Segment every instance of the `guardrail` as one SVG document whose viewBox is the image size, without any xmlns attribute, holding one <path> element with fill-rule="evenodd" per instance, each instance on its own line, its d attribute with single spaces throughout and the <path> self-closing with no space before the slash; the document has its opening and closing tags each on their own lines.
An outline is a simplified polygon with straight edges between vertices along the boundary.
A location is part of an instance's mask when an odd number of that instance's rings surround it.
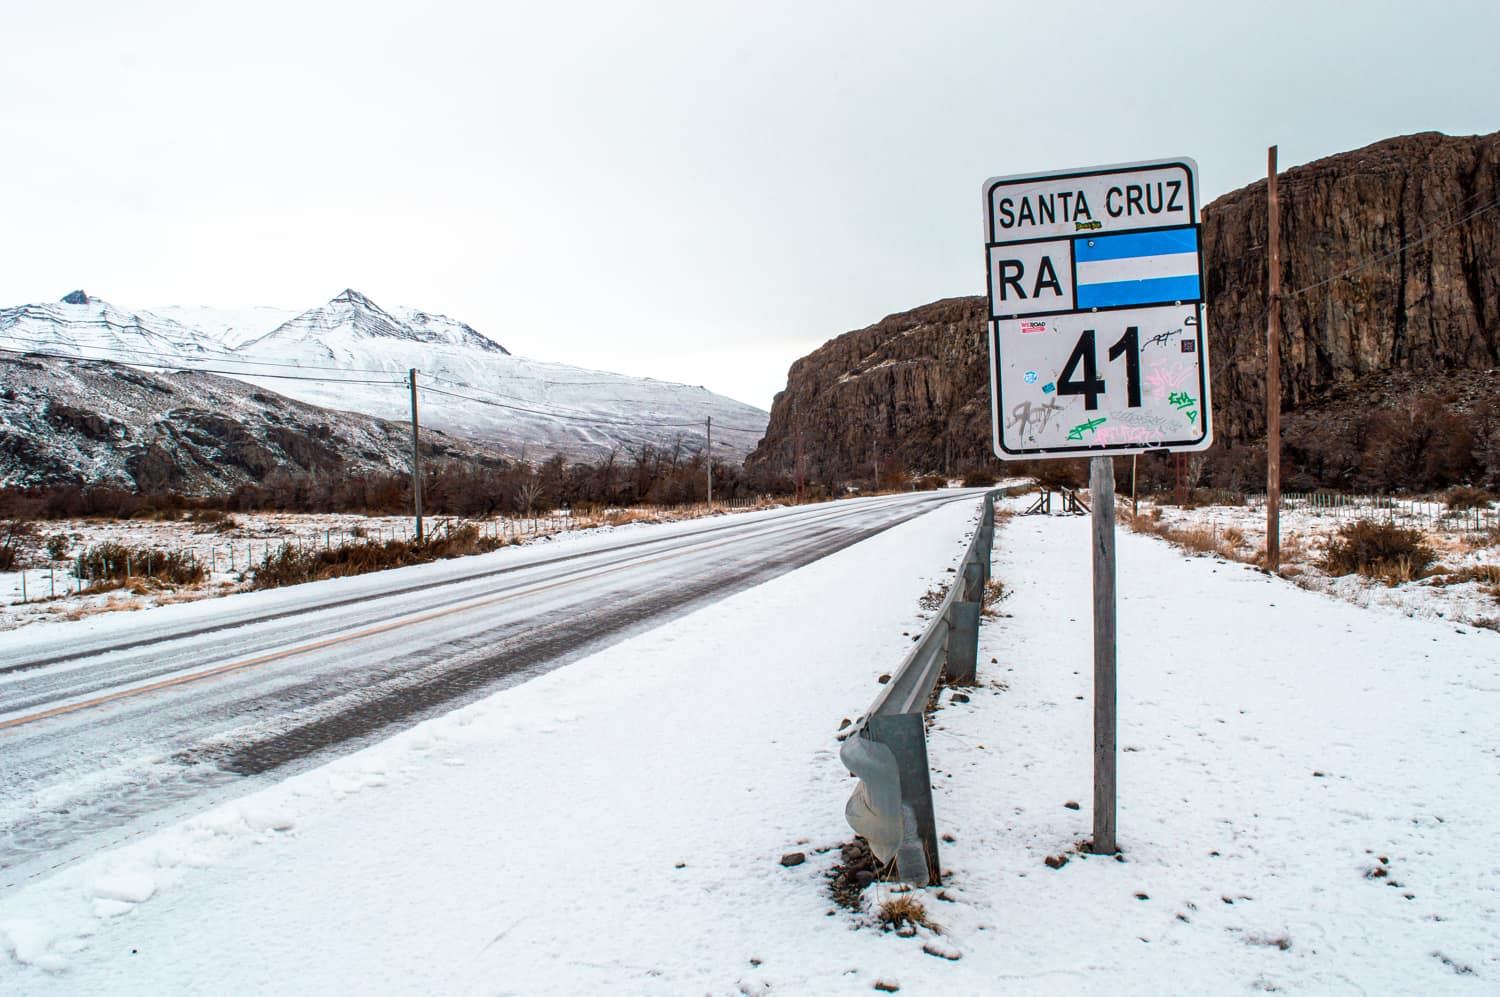
<svg viewBox="0 0 1500 997">
<path fill-rule="evenodd" d="M 996 492 L 985 496 L 980 522 L 957 570 L 955 580 L 931 623 L 862 718 L 845 736 L 839 755 L 848 770 L 860 780 L 844 810 L 851 828 L 866 839 L 874 855 L 903 881 L 918 887 L 940 882 L 938 844 L 926 747 L 924 717 L 940 675 L 956 686 L 975 682 L 978 628 L 985 584 L 990 578 Z"/>
</svg>

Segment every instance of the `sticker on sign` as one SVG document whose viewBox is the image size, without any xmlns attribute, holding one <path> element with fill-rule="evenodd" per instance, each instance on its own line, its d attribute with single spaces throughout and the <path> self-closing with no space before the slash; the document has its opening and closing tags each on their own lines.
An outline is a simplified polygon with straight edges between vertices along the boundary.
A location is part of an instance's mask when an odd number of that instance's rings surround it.
<svg viewBox="0 0 1500 997">
<path fill-rule="evenodd" d="M 995 453 L 1010 459 L 1206 449 L 1212 442 L 1197 191 L 1196 164 L 1188 158 L 992 178 L 983 185 L 990 320 L 992 413 Z"/>
</svg>

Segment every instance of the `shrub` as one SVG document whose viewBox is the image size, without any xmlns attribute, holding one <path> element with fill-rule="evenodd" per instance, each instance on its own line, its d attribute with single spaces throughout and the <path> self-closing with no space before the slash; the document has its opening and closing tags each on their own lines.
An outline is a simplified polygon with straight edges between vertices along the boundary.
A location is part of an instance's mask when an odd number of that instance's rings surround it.
<svg viewBox="0 0 1500 997">
<path fill-rule="evenodd" d="M 926 475 L 914 479 L 912 483 L 914 490 L 927 491 L 936 490 L 947 486 L 947 479 L 939 475 Z"/>
<path fill-rule="evenodd" d="M 1323 560 L 1323 568 L 1331 574 L 1340 576 L 1356 573 L 1392 584 L 1423 576 L 1437 560 L 1435 551 L 1425 543 L 1419 531 L 1382 521 L 1360 520 L 1340 526 L 1337 537 L 1329 544 Z"/>
<path fill-rule="evenodd" d="M 963 487 L 989 487 L 995 485 L 998 480 L 995 474 L 987 470 L 976 469 L 968 471 L 963 477 L 962 481 Z"/>
<path fill-rule="evenodd" d="M 0 522 L 0 570 L 10 570 L 18 566 L 24 542 L 35 534 L 35 526 L 28 521 L 18 518 Z"/>
<path fill-rule="evenodd" d="M 442 533 L 423 542 L 395 540 L 342 545 L 332 549 L 284 546 L 268 554 L 254 570 L 251 589 L 265 589 L 330 578 L 361 574 L 391 568 L 495 550 L 506 543 L 503 539 L 482 536 L 477 526 L 465 525 Z"/>
<path fill-rule="evenodd" d="M 1049 490 L 1055 490 L 1063 488 L 1076 489 L 1082 487 L 1087 478 L 1086 462 L 1070 460 L 1047 460 L 1042 462 L 1035 474 L 1038 485 Z"/>
<path fill-rule="evenodd" d="M 114 542 L 106 542 L 88 548 L 79 556 L 75 570 L 78 578 L 93 581 L 123 581 L 130 577 L 151 578 L 164 583 L 176 585 L 195 584 L 205 578 L 205 569 L 185 552 L 170 552 L 126 545 Z"/>
<path fill-rule="evenodd" d="M 1449 489 L 1444 496 L 1444 500 L 1450 510 L 1483 509 L 1495 500 L 1493 494 L 1482 488 L 1460 484 Z"/>
<path fill-rule="evenodd" d="M 54 560 L 62 560 L 66 558 L 70 544 L 69 539 L 65 534 L 59 533 L 49 537 L 46 543 L 46 549 L 50 558 Z"/>
</svg>

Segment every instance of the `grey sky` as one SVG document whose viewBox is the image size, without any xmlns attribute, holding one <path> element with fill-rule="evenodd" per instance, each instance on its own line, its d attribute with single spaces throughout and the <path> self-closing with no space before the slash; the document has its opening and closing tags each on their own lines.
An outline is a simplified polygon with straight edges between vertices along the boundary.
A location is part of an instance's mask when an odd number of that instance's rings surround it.
<svg viewBox="0 0 1500 997">
<path fill-rule="evenodd" d="M 524 4 L 263 2 L 250 4 L 8 2 L 0 78 L 0 304 L 53 299 L 80 285 L 116 303 L 311 306 L 352 285 L 379 301 L 446 312 L 527 356 L 695 383 L 766 408 L 793 360 L 833 335 L 940 297 L 983 291 L 979 184 L 990 175 L 1176 155 L 1196 157 L 1206 200 L 1263 176 L 1266 145 L 1279 142 L 1283 168 L 1393 135 L 1432 129 L 1466 135 L 1500 129 L 1500 5 L 1493 3 L 745 3 Z"/>
</svg>

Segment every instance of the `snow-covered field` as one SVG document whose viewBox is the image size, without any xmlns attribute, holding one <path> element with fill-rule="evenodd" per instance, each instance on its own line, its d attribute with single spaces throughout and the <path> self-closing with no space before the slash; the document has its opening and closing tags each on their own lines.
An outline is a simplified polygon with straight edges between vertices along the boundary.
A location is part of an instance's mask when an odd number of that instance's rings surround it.
<svg viewBox="0 0 1500 997">
<path fill-rule="evenodd" d="M 1486 524 L 1492 521 L 1494 510 L 1445 517 L 1442 503 L 1412 504 L 1396 509 L 1395 524 L 1417 530 L 1439 557 L 1431 576 L 1390 585 L 1356 575 L 1332 576 L 1320 566 L 1324 554 L 1341 527 L 1359 518 L 1383 520 L 1390 511 L 1375 508 L 1321 507 L 1299 504 L 1281 511 L 1282 573 L 1299 586 L 1331 594 L 1362 606 L 1372 606 L 1414 617 L 1449 620 L 1500 631 L 1500 587 L 1491 582 L 1473 580 L 1448 584 L 1442 573 L 1487 567 L 1500 578 L 1500 533 L 1495 530 L 1444 528 L 1445 523 L 1466 521 L 1471 517 Z M 1264 506 L 1212 505 L 1190 508 L 1141 501 L 1141 528 L 1191 534 L 1199 546 L 1207 544 L 1234 558 L 1257 563 L 1264 555 L 1266 544 L 1266 511 Z M 1120 508 L 1129 510 L 1128 500 Z"/>
<path fill-rule="evenodd" d="M 39 522 L 36 534 L 23 547 L 23 568 L 0 573 L 0 631 L 40 621 L 74 619 L 95 613 L 140 609 L 209 597 L 245 589 L 248 569 L 282 546 L 319 547 L 378 540 L 411 539 L 415 523 L 411 516 L 373 516 L 338 514 L 234 513 L 226 521 L 81 519 Z M 199 584 L 166 588 L 140 585 L 105 590 L 75 575 L 75 560 L 84 552 L 106 542 L 170 553 L 188 553 L 207 570 L 205 579 Z M 426 517 L 427 533 L 469 523 L 488 535 L 523 543 L 581 529 L 610 529 L 612 523 L 669 521 L 709 514 L 706 506 L 684 506 L 676 509 L 642 508 L 608 510 L 592 520 L 575 517 L 566 510 L 539 511 L 535 516 L 464 519 L 445 516 Z M 65 558 L 52 560 L 44 549 L 49 538 L 60 535 L 66 538 Z M 753 506 L 749 500 L 715 504 L 714 513 L 729 512 Z"/>
<path fill-rule="evenodd" d="M 917 894 L 943 933 L 901 938 L 829 900 L 826 875 L 850 835 L 841 813 L 853 783 L 836 758 L 838 722 L 863 710 L 920 625 L 919 600 L 960 556 L 978 506 L 961 502 L 563 668 L 0 898 L 0 991 L 26 993 L 476 992 L 530 994 L 867 994 L 878 985 L 918 994 L 1069 993 L 1493 993 L 1500 970 L 1500 863 L 1492 853 L 1500 787 L 1500 634 L 1353 605 L 1223 559 L 1188 556 L 1158 538 L 1120 533 L 1120 861 L 1076 852 L 1090 825 L 1089 520 L 1016 516 L 997 535 L 995 573 L 1011 593 L 982 628 L 980 684 L 967 704 L 945 700 L 928 736 L 946 882 Z M 808 861 L 783 868 L 780 857 L 795 850 Z"/>
</svg>

